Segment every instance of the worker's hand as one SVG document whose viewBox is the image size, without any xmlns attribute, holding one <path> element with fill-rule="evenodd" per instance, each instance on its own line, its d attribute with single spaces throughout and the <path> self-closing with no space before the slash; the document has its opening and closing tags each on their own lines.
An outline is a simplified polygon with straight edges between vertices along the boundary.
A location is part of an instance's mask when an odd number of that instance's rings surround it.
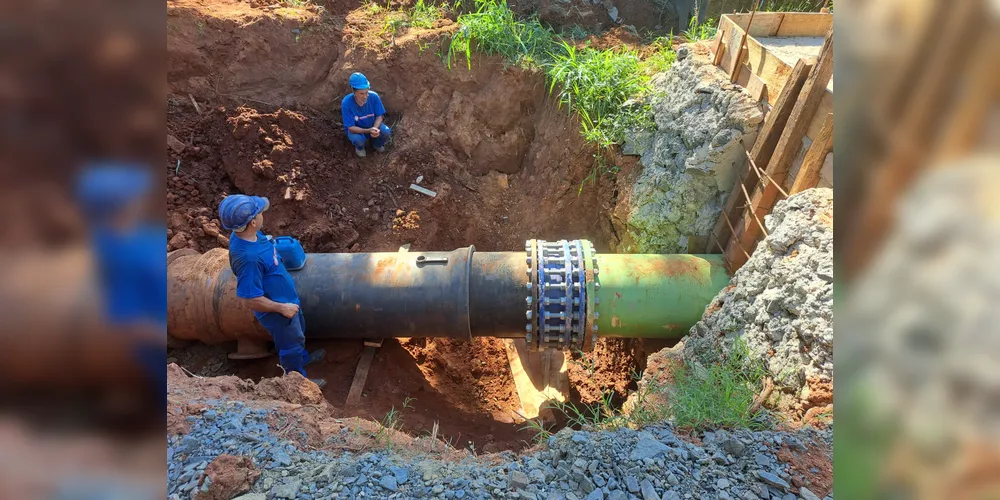
<svg viewBox="0 0 1000 500">
<path fill-rule="evenodd" d="M 375 138 L 379 137 L 380 133 L 380 132 L 379 128 L 375 127 L 374 127 L 370 129 L 371 131 L 371 135 L 374 139 Z"/>
<path fill-rule="evenodd" d="M 280 313 L 284 316 L 290 319 L 295 317 L 298 313 L 300 308 L 299 305 L 292 303 L 285 303 L 281 304 Z"/>
</svg>

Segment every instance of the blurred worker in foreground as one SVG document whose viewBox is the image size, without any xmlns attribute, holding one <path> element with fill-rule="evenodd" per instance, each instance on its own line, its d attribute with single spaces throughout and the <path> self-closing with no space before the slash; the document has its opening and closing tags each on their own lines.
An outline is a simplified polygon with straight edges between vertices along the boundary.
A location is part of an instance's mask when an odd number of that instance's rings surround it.
<svg viewBox="0 0 1000 500">
<path fill-rule="evenodd" d="M 349 78 L 349 83 L 353 91 L 342 99 L 341 109 L 343 125 L 348 138 L 355 147 L 356 154 L 360 157 L 366 157 L 366 145 L 370 137 L 373 146 L 377 152 L 385 152 L 385 145 L 391 136 L 391 129 L 382 122 L 386 112 L 378 94 L 370 90 L 370 84 L 367 78 L 361 73 L 355 72 Z"/>
<path fill-rule="evenodd" d="M 104 306 L 104 313 L 111 329 L 119 331 L 128 338 L 135 359 L 147 375 L 152 391 L 161 406 L 160 416 L 165 416 L 166 400 L 166 347 L 167 287 L 165 254 L 166 230 L 164 225 L 146 220 L 153 179 L 148 169 L 125 163 L 87 166 L 78 179 L 77 196 L 89 225 L 90 235 Z"/>
<path fill-rule="evenodd" d="M 306 377 L 305 366 L 323 359 L 326 351 L 319 349 L 310 355 L 304 347 L 304 317 L 300 309 L 300 301 L 293 282 L 275 245 L 262 231 L 264 218 L 263 213 L 270 206 L 267 198 L 239 194 L 227 196 L 221 203 L 219 209 L 220 220 L 224 228 L 233 232 L 229 246 L 230 266 L 237 279 L 237 297 L 246 300 L 258 320 L 271 335 L 278 351 L 280 364 L 286 372 L 295 371 Z M 322 389 L 326 384 L 324 379 L 310 379 Z"/>
</svg>

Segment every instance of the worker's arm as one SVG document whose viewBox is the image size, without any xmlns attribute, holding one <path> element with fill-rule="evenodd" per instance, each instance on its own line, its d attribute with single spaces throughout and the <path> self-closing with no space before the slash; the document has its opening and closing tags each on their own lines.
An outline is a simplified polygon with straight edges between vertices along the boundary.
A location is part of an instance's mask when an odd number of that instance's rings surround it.
<svg viewBox="0 0 1000 500">
<path fill-rule="evenodd" d="M 355 126 L 352 126 L 348 128 L 349 132 L 357 134 L 366 134 L 371 133 L 372 129 L 368 128 L 364 128 Z"/>
<path fill-rule="evenodd" d="M 267 313 L 272 312 L 279 313 L 288 318 L 292 318 L 299 312 L 299 305 L 292 303 L 281 303 L 273 301 L 264 296 L 260 296 L 250 299 L 244 299 L 250 308 L 255 311 Z"/>
<path fill-rule="evenodd" d="M 276 302 L 264 296 L 263 283 L 263 270 L 258 262 L 245 260 L 241 258 L 232 260 L 233 273 L 237 278 L 237 297 L 244 300 L 251 309 L 258 312 L 269 313 L 273 312 L 279 313 L 288 318 L 294 317 L 299 312 L 299 305 L 292 303 L 282 303 Z"/>
</svg>

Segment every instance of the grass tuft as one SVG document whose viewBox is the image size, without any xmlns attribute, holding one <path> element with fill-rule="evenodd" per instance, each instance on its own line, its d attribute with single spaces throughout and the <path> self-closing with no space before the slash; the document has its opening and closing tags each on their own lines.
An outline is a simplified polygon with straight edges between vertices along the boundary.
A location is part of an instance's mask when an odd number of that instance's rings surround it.
<svg viewBox="0 0 1000 500">
<path fill-rule="evenodd" d="M 416 400 L 415 398 L 407 397 L 403 400 L 402 408 L 397 410 L 394 405 L 380 421 L 378 430 L 371 436 L 376 444 L 382 445 L 391 450 L 393 445 L 392 442 L 392 437 L 395 432 L 399 431 L 402 421 L 402 411 L 411 408 L 411 403 Z"/>
<path fill-rule="evenodd" d="M 700 430 L 708 428 L 747 428 L 757 430 L 764 428 L 764 424 L 754 418 L 750 411 L 755 398 L 761 390 L 766 372 L 763 362 L 750 357 L 749 350 L 744 341 L 738 340 L 724 361 L 707 368 L 704 373 L 696 373 L 690 366 L 678 366 L 673 373 L 674 383 L 669 399 L 670 412 L 676 420 L 678 427 Z"/>
</svg>

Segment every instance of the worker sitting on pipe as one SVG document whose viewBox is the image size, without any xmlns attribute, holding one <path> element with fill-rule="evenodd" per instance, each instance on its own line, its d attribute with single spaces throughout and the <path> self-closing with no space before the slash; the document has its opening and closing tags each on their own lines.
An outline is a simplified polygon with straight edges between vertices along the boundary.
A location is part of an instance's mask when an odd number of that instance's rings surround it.
<svg viewBox="0 0 1000 500">
<path fill-rule="evenodd" d="M 258 320 L 271 335 L 278 351 L 280 364 L 286 372 L 297 372 L 306 377 L 305 365 L 323 360 L 325 353 L 321 348 L 309 355 L 304 346 L 304 317 L 300 308 L 300 302 L 293 280 L 284 265 L 275 245 L 261 230 L 263 226 L 263 212 L 270 206 L 267 198 L 237 194 L 228 196 L 221 202 L 219 209 L 220 220 L 224 228 L 233 231 L 229 247 L 230 266 L 237 280 L 236 294 L 240 299 L 245 299 Z M 324 379 L 310 379 L 321 388 L 327 384 Z"/>
<path fill-rule="evenodd" d="M 361 73 L 355 72 L 349 78 L 349 83 L 353 91 L 342 99 L 341 110 L 344 129 L 350 142 L 354 145 L 356 154 L 360 157 L 366 157 L 365 147 L 369 139 L 377 152 L 385 152 L 385 145 L 391 136 L 391 129 L 382 122 L 386 112 L 378 94 L 370 90 L 370 84 L 367 78 Z"/>
</svg>

